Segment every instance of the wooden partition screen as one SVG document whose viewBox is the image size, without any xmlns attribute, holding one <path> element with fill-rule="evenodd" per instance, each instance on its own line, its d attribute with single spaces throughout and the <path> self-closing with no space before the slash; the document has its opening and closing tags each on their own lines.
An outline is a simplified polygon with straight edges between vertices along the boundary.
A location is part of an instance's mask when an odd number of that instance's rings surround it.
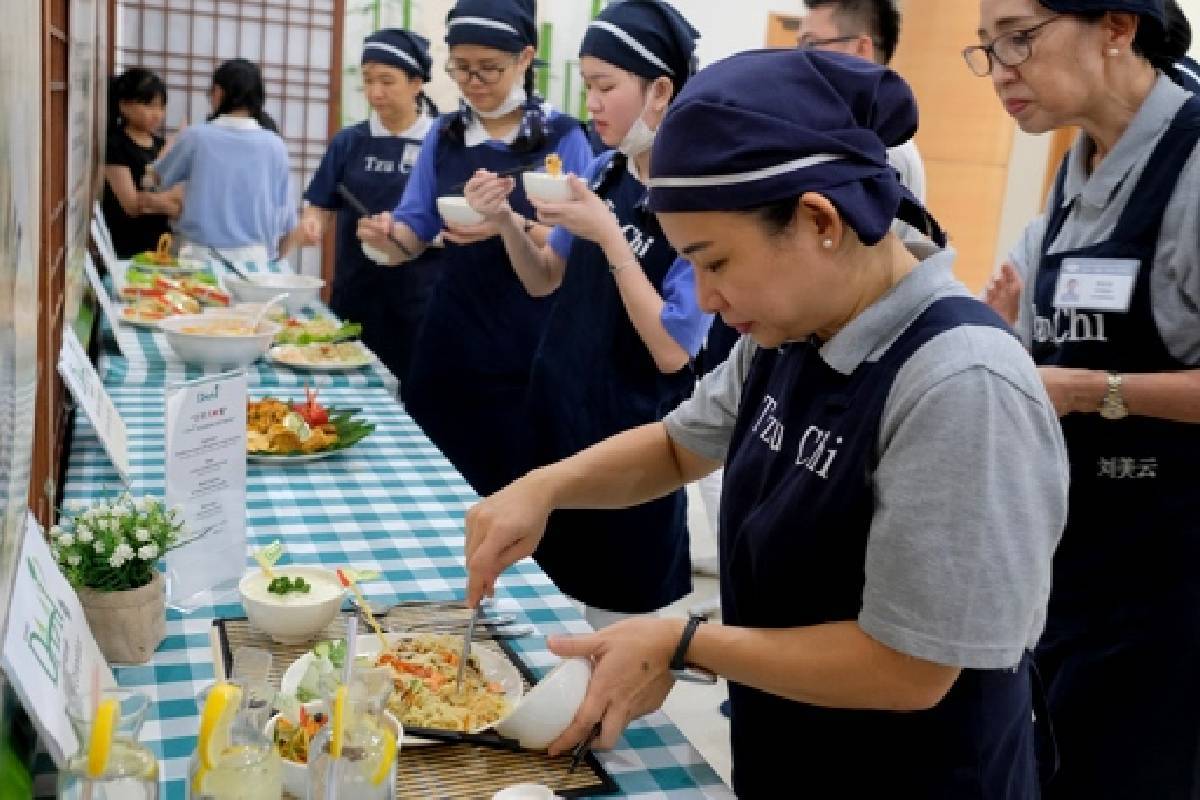
<svg viewBox="0 0 1200 800">
<path fill-rule="evenodd" d="M 238 56 L 253 61 L 262 68 L 267 94 L 266 111 L 275 119 L 288 146 L 294 203 L 299 207 L 303 192 L 339 123 L 341 55 L 345 0 L 117 0 L 117 31 L 115 37 L 115 71 L 139 65 L 160 73 L 168 87 L 167 130 L 174 131 L 186 124 L 202 123 L 211 112 L 208 96 L 213 71 L 224 61 Z M 321 252 L 314 247 L 292 256 L 293 266 L 311 274 L 321 274 Z"/>
</svg>

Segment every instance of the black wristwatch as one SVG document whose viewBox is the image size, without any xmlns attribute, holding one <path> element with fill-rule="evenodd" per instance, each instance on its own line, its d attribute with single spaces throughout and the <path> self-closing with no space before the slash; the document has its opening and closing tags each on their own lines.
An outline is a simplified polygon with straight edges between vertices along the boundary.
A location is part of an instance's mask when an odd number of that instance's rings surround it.
<svg viewBox="0 0 1200 800">
<path fill-rule="evenodd" d="M 708 621 L 705 615 L 690 614 L 677 647 L 669 664 L 669 669 L 675 679 L 693 683 L 714 684 L 718 681 L 716 674 L 704 668 L 688 665 L 685 660 L 688 649 L 698 626 L 702 623 Z"/>
</svg>

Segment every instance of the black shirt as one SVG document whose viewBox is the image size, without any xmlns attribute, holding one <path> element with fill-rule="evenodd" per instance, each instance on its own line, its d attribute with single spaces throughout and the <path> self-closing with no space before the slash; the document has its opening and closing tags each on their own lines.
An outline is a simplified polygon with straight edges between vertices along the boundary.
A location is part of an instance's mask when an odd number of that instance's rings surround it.
<svg viewBox="0 0 1200 800">
<path fill-rule="evenodd" d="M 126 259 L 140 252 L 155 249 L 160 235 L 170 231 L 168 216 L 161 214 L 146 214 L 136 217 L 129 217 L 126 213 L 106 179 L 102 204 L 105 220 L 112 235 L 114 247 L 119 258 Z M 109 130 L 106 147 L 106 166 L 124 166 L 129 168 L 135 189 L 141 189 L 146 167 L 157 159 L 165 144 L 163 137 L 154 136 L 152 145 L 144 148 L 132 140 L 123 128 Z"/>
</svg>

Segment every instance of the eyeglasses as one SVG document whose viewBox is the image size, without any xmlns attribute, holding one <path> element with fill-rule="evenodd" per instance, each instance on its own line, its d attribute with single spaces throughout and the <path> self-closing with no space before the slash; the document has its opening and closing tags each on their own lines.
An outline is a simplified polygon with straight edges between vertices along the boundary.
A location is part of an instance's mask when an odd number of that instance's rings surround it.
<svg viewBox="0 0 1200 800">
<path fill-rule="evenodd" d="M 1066 15 L 1057 15 L 1029 28 L 1010 32 L 997 37 L 986 45 L 965 47 L 962 52 L 963 57 L 972 73 L 979 77 L 988 77 L 992 72 L 996 63 L 1009 68 L 1020 66 L 1032 56 L 1032 44 L 1036 33 L 1050 23 L 1065 18 Z"/>
<path fill-rule="evenodd" d="M 446 74 L 459 84 L 466 85 L 472 77 L 477 78 L 483 85 L 492 85 L 498 82 L 503 74 L 518 62 L 518 58 L 507 64 L 502 66 L 492 65 L 486 65 L 476 69 L 471 69 L 467 64 L 448 62 L 445 67 Z"/>
<path fill-rule="evenodd" d="M 803 36 L 797 40 L 797 47 L 800 49 L 817 49 L 826 47 L 830 45 L 853 41 L 858 39 L 859 35 L 855 34 L 821 39 L 821 38 L 810 39 Z"/>
</svg>

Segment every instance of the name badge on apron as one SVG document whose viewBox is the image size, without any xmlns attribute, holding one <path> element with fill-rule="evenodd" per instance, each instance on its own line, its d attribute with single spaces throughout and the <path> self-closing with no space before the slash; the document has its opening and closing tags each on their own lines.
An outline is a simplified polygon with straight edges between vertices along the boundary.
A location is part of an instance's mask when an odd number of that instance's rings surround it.
<svg viewBox="0 0 1200 800">
<path fill-rule="evenodd" d="M 403 151 L 401 162 L 401 174 L 407 174 L 411 172 L 418 158 L 421 148 L 421 144 L 406 144 Z"/>
<path fill-rule="evenodd" d="M 1063 260 L 1056 286 L 1053 303 L 1056 308 L 1122 312 L 1128 311 L 1140 264 L 1138 259 L 1068 258 Z"/>
</svg>

